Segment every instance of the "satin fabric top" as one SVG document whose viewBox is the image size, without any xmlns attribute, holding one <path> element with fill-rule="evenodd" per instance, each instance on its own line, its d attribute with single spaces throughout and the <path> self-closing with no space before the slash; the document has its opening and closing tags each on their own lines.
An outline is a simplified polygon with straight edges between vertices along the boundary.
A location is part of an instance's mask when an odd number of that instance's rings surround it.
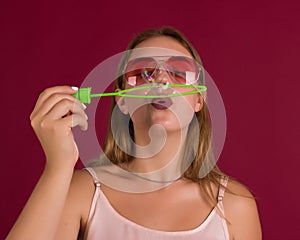
<svg viewBox="0 0 300 240">
<path fill-rule="evenodd" d="M 228 228 L 225 219 L 221 217 L 216 208 L 213 209 L 203 223 L 202 223 L 197 227 L 190 230 L 169 232 L 151 229 L 140 225 L 122 216 L 114 209 L 105 195 L 100 188 L 100 184 L 94 171 L 92 168 L 86 168 L 93 178 L 96 187 L 92 202 L 87 224 L 84 239 L 89 240 L 166 240 L 177 240 L 181 239 L 198 240 L 229 240 Z M 222 201 L 224 194 L 224 189 L 220 188 L 218 196 L 218 207 L 224 215 L 224 211 Z M 226 187 L 227 180 L 224 180 L 223 183 Z"/>
</svg>

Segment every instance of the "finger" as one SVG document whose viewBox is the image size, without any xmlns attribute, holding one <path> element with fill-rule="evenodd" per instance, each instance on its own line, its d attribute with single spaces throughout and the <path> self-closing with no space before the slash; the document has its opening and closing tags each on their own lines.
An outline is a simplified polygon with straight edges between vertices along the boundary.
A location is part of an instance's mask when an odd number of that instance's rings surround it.
<svg viewBox="0 0 300 240">
<path fill-rule="evenodd" d="M 37 101 L 34 109 L 30 117 L 30 119 L 36 115 L 36 111 L 37 113 L 41 107 L 46 100 L 52 95 L 58 93 L 69 95 L 73 94 L 77 92 L 78 88 L 74 87 L 66 86 L 56 86 L 44 90 L 40 95 Z"/>
<path fill-rule="evenodd" d="M 85 110 L 87 107 L 82 103 L 78 100 L 79 101 L 76 101 L 73 109 L 72 114 L 79 114 L 83 116 L 87 119 L 88 119 L 88 117 L 85 112 Z"/>
<path fill-rule="evenodd" d="M 40 95 L 38 99 L 39 102 L 41 102 L 46 99 L 51 95 L 55 93 L 59 93 L 72 94 L 76 93 L 78 90 L 78 88 L 76 87 L 66 86 L 66 85 L 64 86 L 56 86 L 45 89 Z"/>
<path fill-rule="evenodd" d="M 59 119 L 67 116 L 71 114 L 80 114 L 85 115 L 84 110 L 85 109 L 83 105 L 79 100 L 75 101 L 75 102 L 67 98 L 64 98 L 54 105 L 52 109 L 49 110 L 45 116 L 49 117 L 51 119 Z"/>
<path fill-rule="evenodd" d="M 86 115 L 78 114 L 77 113 L 68 116 L 60 120 L 63 123 L 61 124 L 66 124 L 69 128 L 73 128 L 77 126 L 78 126 L 82 129 L 80 130 L 86 131 L 88 128 L 88 123 Z"/>
<path fill-rule="evenodd" d="M 86 106 L 78 100 L 72 103 L 70 102 L 64 103 L 65 99 L 60 103 L 52 109 L 50 113 L 49 111 L 48 117 L 56 119 L 61 117 L 65 117 L 68 115 L 75 114 L 79 114 L 85 117 L 86 118 L 88 118 L 85 112 Z"/>
<path fill-rule="evenodd" d="M 58 93 L 54 93 L 41 105 L 40 109 L 37 110 L 36 114 L 42 116 L 46 115 L 47 114 L 58 104 L 62 102 L 70 102 L 74 104 L 79 104 L 80 102 L 80 105 L 83 109 L 83 106 L 78 99 L 70 95 Z M 71 110 L 72 112 L 72 108 L 68 110 Z"/>
</svg>

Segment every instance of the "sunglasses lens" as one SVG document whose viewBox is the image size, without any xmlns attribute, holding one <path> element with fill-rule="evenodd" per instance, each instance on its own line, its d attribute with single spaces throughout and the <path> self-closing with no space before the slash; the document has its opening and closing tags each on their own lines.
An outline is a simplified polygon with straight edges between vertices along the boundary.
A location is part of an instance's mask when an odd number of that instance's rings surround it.
<svg viewBox="0 0 300 240">
<path fill-rule="evenodd" d="M 175 82 L 175 83 L 184 84 L 194 84 L 197 82 L 199 74 L 199 70 L 200 70 L 197 64 L 193 59 L 181 56 L 176 56 L 169 58 L 166 62 L 166 63 L 169 67 L 169 71 L 172 75 Z"/>
<path fill-rule="evenodd" d="M 125 76 L 127 83 L 132 86 L 136 86 L 155 81 L 157 76 L 157 68 L 159 65 L 159 69 L 164 69 L 168 74 L 170 78 L 170 83 L 181 84 L 193 84 L 197 83 L 200 71 L 199 67 L 193 59 L 181 56 L 173 56 L 168 58 L 163 64 L 158 63 L 162 61 L 157 61 L 155 57 L 150 57 L 133 59 L 127 64 Z"/>
<path fill-rule="evenodd" d="M 143 79 L 147 82 L 147 81 L 149 82 L 154 81 L 155 75 L 154 77 L 155 73 L 155 70 L 157 69 L 153 68 L 145 68 L 141 71 L 141 75 Z"/>
<path fill-rule="evenodd" d="M 136 86 L 144 84 L 148 82 L 148 81 L 152 81 L 152 76 L 155 70 L 156 61 L 152 58 L 140 58 L 134 59 L 128 62 L 126 69 L 125 78 L 128 84 L 132 86 Z"/>
</svg>

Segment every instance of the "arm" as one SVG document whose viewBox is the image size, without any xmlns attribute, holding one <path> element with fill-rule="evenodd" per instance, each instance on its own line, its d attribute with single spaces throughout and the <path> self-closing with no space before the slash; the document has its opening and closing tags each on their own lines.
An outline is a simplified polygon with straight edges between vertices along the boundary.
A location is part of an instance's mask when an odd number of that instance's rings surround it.
<svg viewBox="0 0 300 240">
<path fill-rule="evenodd" d="M 55 239 L 60 240 L 73 239 L 77 239 L 77 237 L 82 240 L 86 229 L 85 229 L 87 222 L 95 189 L 94 181 L 89 173 L 85 170 L 76 170 L 73 176 L 66 201 L 65 207 L 64 207 L 61 219 L 56 232 Z"/>
<path fill-rule="evenodd" d="M 71 129 L 78 125 L 83 129 L 87 129 L 87 124 L 83 105 L 76 99 L 70 95 L 77 91 L 67 86 L 48 88 L 39 98 L 33 111 L 30 118 L 32 126 L 42 146 L 46 156 L 46 165 L 43 173 L 39 181 L 22 212 L 7 238 L 8 240 L 21 239 L 28 239 L 32 240 L 37 239 L 53 239 L 57 231 L 64 209 L 72 177 L 75 164 L 78 158 L 78 151 Z"/>
<path fill-rule="evenodd" d="M 63 210 L 71 179 L 73 171 L 72 169 L 64 169 L 60 170 L 52 169 L 46 167 L 40 179 L 22 212 L 7 238 L 7 240 L 22 239 L 53 239 Z"/>
<path fill-rule="evenodd" d="M 228 187 L 234 194 L 227 192 L 224 197 L 223 202 L 225 214 L 226 219 L 229 221 L 228 225 L 230 234 L 233 240 L 261 240 L 262 238 L 261 226 L 260 223 L 259 216 L 255 200 L 251 193 L 241 184 L 233 181 L 228 183 Z"/>
</svg>

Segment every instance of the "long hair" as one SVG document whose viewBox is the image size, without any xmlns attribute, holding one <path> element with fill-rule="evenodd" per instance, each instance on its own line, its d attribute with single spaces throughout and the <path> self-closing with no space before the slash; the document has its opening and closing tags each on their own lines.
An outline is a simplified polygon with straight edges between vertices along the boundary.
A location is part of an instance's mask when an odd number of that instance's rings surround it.
<svg viewBox="0 0 300 240">
<path fill-rule="evenodd" d="M 220 187 L 221 185 L 221 178 L 225 176 L 218 168 L 214 163 L 215 163 L 211 149 L 211 121 L 209 112 L 205 101 L 203 101 L 203 107 L 199 112 L 195 113 L 196 121 L 192 121 L 189 127 L 187 140 L 192 143 L 187 142 L 186 146 L 193 145 L 192 142 L 196 140 L 189 136 L 193 136 L 193 127 L 198 123 L 200 128 L 199 140 L 199 144 L 197 145 L 197 149 L 188 149 L 194 152 L 194 158 L 192 162 L 181 177 L 198 183 L 201 189 L 207 198 L 208 202 L 213 206 L 217 205 L 217 200 L 214 195 L 212 185 Z M 174 39 L 187 49 L 193 58 L 202 66 L 202 62 L 197 51 L 181 32 L 171 27 L 163 27 L 159 29 L 148 29 L 138 34 L 128 45 L 127 50 L 134 49 L 137 45 L 146 40 L 155 37 L 165 36 Z M 108 158 L 115 164 L 121 165 L 132 161 L 133 157 L 127 154 L 119 148 L 113 136 L 111 126 L 109 123 L 107 137 L 105 143 L 104 152 Z M 122 136 L 122 129 L 117 129 L 121 144 L 127 147 L 127 149 L 131 148 L 128 142 L 128 137 Z M 114 88 L 124 89 L 124 78 L 121 73 L 117 75 L 121 77 L 118 77 L 115 82 Z M 124 56 L 120 63 L 118 72 L 121 72 L 124 68 L 129 56 Z M 132 120 L 129 120 L 129 133 L 134 141 L 134 132 Z M 120 121 L 126 121 L 124 114 L 117 110 L 117 116 Z M 205 176 L 200 178 L 199 175 L 200 170 L 209 172 Z M 116 107 L 116 101 L 113 99 L 112 110 Z M 200 79 L 198 83 L 203 84 L 204 79 Z M 207 157 L 209 161 L 204 161 Z M 214 164 L 213 166 L 208 164 Z"/>
</svg>

